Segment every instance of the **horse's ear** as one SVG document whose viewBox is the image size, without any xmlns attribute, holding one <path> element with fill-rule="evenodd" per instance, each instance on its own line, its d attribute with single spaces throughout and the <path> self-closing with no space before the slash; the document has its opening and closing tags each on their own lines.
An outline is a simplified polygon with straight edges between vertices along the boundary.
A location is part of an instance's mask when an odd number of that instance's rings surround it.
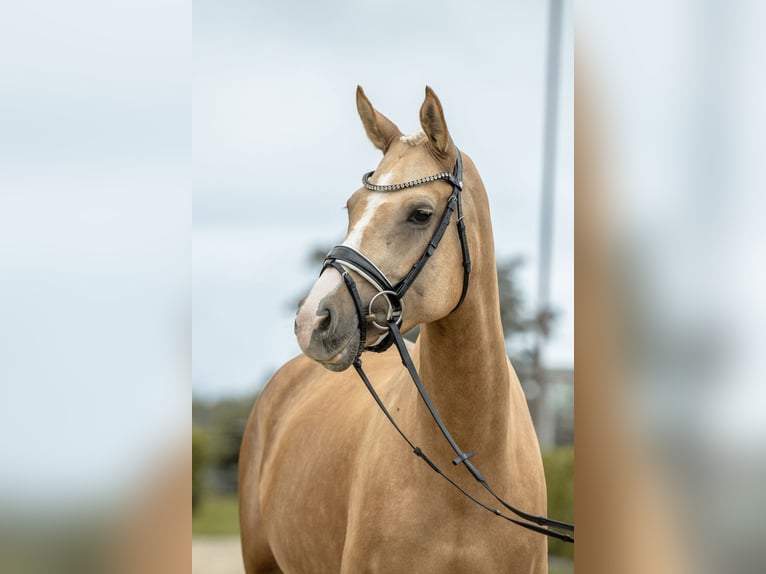
<svg viewBox="0 0 766 574">
<path fill-rule="evenodd" d="M 372 105 L 366 96 L 361 86 L 357 86 L 356 99 L 358 112 L 368 137 L 374 145 L 384 153 L 386 152 L 394 139 L 402 135 L 397 126 L 382 114 L 374 109 Z"/>
<path fill-rule="evenodd" d="M 453 146 L 451 138 L 447 128 L 442 106 L 438 98 L 432 89 L 428 86 L 425 87 L 425 99 L 420 110 L 420 120 L 423 131 L 427 136 L 432 146 L 437 153 L 445 156 L 449 155 Z"/>
</svg>

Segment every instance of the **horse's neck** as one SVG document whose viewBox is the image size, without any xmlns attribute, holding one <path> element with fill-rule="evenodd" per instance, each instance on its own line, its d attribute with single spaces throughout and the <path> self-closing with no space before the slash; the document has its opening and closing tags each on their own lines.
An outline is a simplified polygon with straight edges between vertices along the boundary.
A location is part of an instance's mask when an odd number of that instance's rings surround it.
<svg viewBox="0 0 766 574">
<path fill-rule="evenodd" d="M 496 270 L 493 253 L 491 262 L 484 263 L 480 277 L 472 274 L 468 295 L 462 305 L 444 319 L 422 326 L 419 342 L 419 370 L 424 384 L 442 418 L 462 449 L 493 456 L 499 461 L 507 445 L 510 416 L 510 377 L 500 316 Z M 435 431 L 428 435 L 438 442 L 443 442 L 428 414 L 424 413 L 420 418 Z"/>
</svg>

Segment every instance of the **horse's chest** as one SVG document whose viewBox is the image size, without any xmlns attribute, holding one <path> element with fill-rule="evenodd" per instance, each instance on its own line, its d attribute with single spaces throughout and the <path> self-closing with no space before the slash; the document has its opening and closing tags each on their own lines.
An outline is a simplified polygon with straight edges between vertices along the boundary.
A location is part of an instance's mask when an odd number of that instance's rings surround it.
<svg viewBox="0 0 766 574">
<path fill-rule="evenodd" d="M 290 432 L 284 434 L 268 463 L 269 471 L 262 480 L 264 513 L 274 554 L 285 572 L 521 572 L 528 572 L 538 544 L 518 539 L 508 525 L 473 505 L 435 474 L 407 448 L 381 415 L 373 420 L 353 417 L 347 409 L 334 425 L 305 424 L 292 426 Z M 431 452 L 439 460 L 449 460 L 449 453 Z M 405 408 L 392 407 L 402 419 L 406 417 Z M 508 568 L 515 561 L 520 561 L 522 569 Z"/>
<path fill-rule="evenodd" d="M 398 468 L 381 465 L 376 472 L 367 476 L 365 486 L 358 485 L 357 495 L 349 501 L 349 517 L 343 551 L 342 572 L 509 572 L 509 565 L 517 560 L 527 565 L 531 562 L 529 541 L 514 540 L 514 531 L 477 507 L 469 503 L 411 454 L 412 462 L 398 461 Z"/>
</svg>

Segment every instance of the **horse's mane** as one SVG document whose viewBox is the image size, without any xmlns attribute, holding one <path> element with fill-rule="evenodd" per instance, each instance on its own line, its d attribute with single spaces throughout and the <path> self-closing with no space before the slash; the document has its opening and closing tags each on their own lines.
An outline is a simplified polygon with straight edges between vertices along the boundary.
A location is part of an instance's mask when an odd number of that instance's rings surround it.
<svg viewBox="0 0 766 574">
<path fill-rule="evenodd" d="M 407 144 L 411 146 L 415 146 L 423 142 L 427 138 L 423 130 L 419 130 L 419 131 L 409 135 L 403 135 L 399 138 L 401 142 Z"/>
</svg>

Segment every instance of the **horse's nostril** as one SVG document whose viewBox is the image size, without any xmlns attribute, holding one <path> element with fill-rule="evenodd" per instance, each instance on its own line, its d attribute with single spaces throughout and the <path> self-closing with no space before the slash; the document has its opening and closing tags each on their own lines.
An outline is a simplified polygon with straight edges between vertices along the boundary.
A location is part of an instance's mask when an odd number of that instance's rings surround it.
<svg viewBox="0 0 766 574">
<path fill-rule="evenodd" d="M 317 331 L 322 332 L 326 332 L 330 329 L 332 318 L 331 313 L 329 309 L 324 309 L 323 312 L 319 312 L 317 315 L 320 317 L 324 314 L 324 318 L 318 323 L 317 327 Z"/>
</svg>

